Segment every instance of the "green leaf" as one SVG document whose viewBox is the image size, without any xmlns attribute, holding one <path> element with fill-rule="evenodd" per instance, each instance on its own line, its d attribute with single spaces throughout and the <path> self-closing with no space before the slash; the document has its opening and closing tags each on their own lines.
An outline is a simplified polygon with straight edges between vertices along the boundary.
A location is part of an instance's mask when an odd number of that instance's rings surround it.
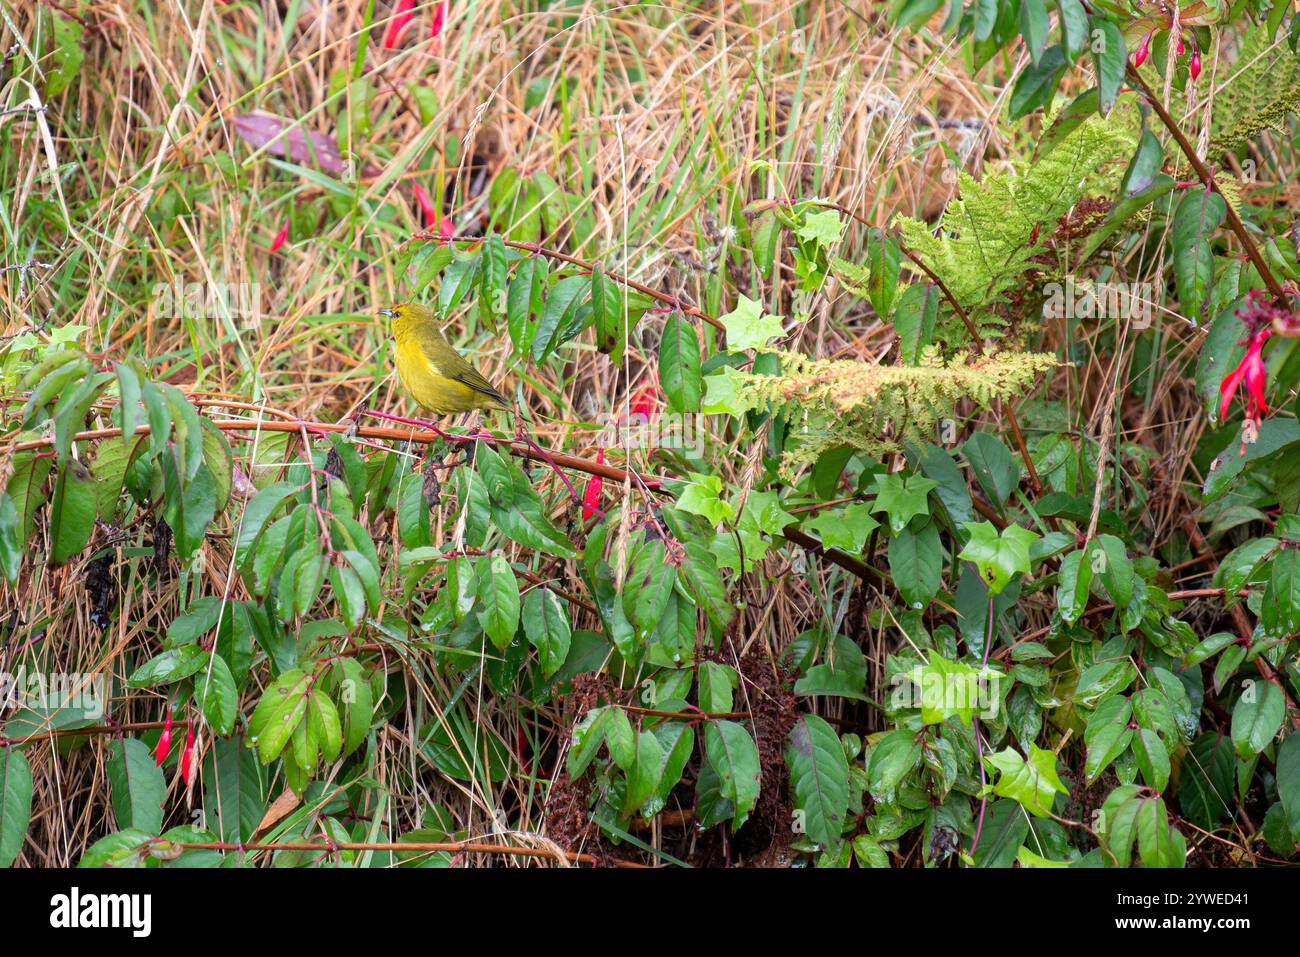
<svg viewBox="0 0 1300 957">
<path fill-rule="evenodd" d="M 154 834 L 161 833 L 164 816 L 162 805 L 166 795 L 166 784 L 163 773 L 147 745 L 135 738 L 118 738 L 111 742 L 107 771 L 115 820 L 119 829 L 136 828 Z"/>
<path fill-rule="evenodd" d="M 817 535 L 824 547 L 839 549 L 849 554 L 861 553 L 866 544 L 869 533 L 880 525 L 870 514 L 871 506 L 867 503 L 856 502 L 839 509 L 825 509 L 803 523 L 804 528 Z"/>
<path fill-rule="evenodd" d="M 795 694 L 806 696 L 825 695 L 851 698 L 858 700 L 869 700 L 864 691 L 867 675 L 867 669 L 865 657 L 858 645 L 845 635 L 836 635 L 826 662 L 808 669 L 807 673 L 795 683 Z"/>
<path fill-rule="evenodd" d="M 762 303 L 741 294 L 737 306 L 731 312 L 719 317 L 725 328 L 728 352 L 739 352 L 763 347 L 768 341 L 785 335 L 780 316 L 765 314 Z"/>
<path fill-rule="evenodd" d="M 124 829 L 107 835 L 94 843 L 82 856 L 77 868 L 143 868 L 149 856 L 147 846 L 157 835 L 139 829 Z"/>
<path fill-rule="evenodd" d="M 265 812 L 266 788 L 264 774 L 255 754 L 246 748 L 236 739 L 215 738 L 207 750 L 204 760 L 204 807 L 207 811 L 207 822 L 223 841 L 237 842 L 250 840 Z"/>
<path fill-rule="evenodd" d="M 1285 715 L 1285 698 L 1281 690 L 1270 681 L 1259 679 L 1247 682 L 1244 690 L 1233 710 L 1231 734 L 1238 756 L 1245 760 L 1263 751 L 1272 741 L 1281 728 Z"/>
<path fill-rule="evenodd" d="M 1123 35 L 1117 25 L 1103 17 L 1093 17 L 1091 23 L 1093 32 L 1102 34 L 1093 43 L 1094 59 L 1100 98 L 1100 111 L 1103 116 L 1107 115 L 1114 106 L 1124 79 L 1127 56 L 1127 50 Z"/>
<path fill-rule="evenodd" d="M 691 473 L 689 475 L 691 482 L 682 491 L 678 498 L 676 505 L 679 510 L 703 516 L 712 526 L 734 516 L 734 506 L 720 498 L 723 488 L 722 480 L 719 476 Z"/>
<path fill-rule="evenodd" d="M 924 609 L 936 596 L 941 585 L 944 551 L 935 522 L 927 521 L 919 531 L 914 531 L 910 524 L 889 541 L 888 559 L 891 576 L 902 597 L 915 610 Z"/>
<path fill-rule="evenodd" d="M 1028 762 L 1011 747 L 984 757 L 986 764 L 999 771 L 999 778 L 994 787 L 994 792 L 1000 796 L 1011 798 L 1037 817 L 1050 817 L 1054 794 L 1068 792 L 1057 774 L 1055 753 L 1030 744 Z"/>
<path fill-rule="evenodd" d="M 1008 799 L 991 802 L 986 811 L 980 842 L 972 855 L 975 866 L 981 868 L 1009 868 L 1016 859 L 1017 853 L 1029 834 L 1029 820 L 1016 802 Z"/>
<path fill-rule="evenodd" d="M 1085 773 L 1088 783 L 1092 784 L 1113 761 L 1127 750 L 1134 737 L 1134 731 L 1129 726 L 1133 711 L 1130 699 L 1116 695 L 1107 698 L 1100 702 L 1088 720 L 1084 735 L 1086 748 Z"/>
<path fill-rule="evenodd" d="M 318 687 L 312 691 L 308 701 L 306 723 L 310 730 L 310 737 L 318 743 L 321 755 L 328 763 L 336 760 L 341 753 L 343 741 L 341 720 L 334 704 Z"/>
<path fill-rule="evenodd" d="M 920 764 L 921 746 L 914 731 L 896 730 L 884 735 L 871 749 L 868 765 L 868 781 L 871 794 L 881 800 L 891 800 L 896 789 L 906 776 Z"/>
<path fill-rule="evenodd" d="M 699 412 L 702 395 L 699 342 L 695 326 L 686 319 L 680 309 L 675 309 L 665 323 L 659 353 L 660 384 L 670 409 L 685 414 Z"/>
<path fill-rule="evenodd" d="M 900 357 L 906 365 L 917 366 L 924 349 L 932 344 L 938 315 L 939 291 L 935 285 L 928 283 L 916 283 L 908 286 L 899 299 L 894 317 L 894 327 L 900 341 Z"/>
<path fill-rule="evenodd" d="M 1047 9 L 1043 0 L 1020 0 L 1019 17 L 1020 30 L 1033 64 L 1038 65 L 1045 48 L 1049 29 L 1049 21 Z"/>
<path fill-rule="evenodd" d="M 597 755 L 601 745 L 605 740 L 607 726 L 613 709 L 609 707 L 601 707 L 590 710 L 573 729 L 566 765 L 570 777 L 575 779 L 581 776 Z"/>
<path fill-rule="evenodd" d="M 804 715 L 794 725 L 787 740 L 786 761 L 790 771 L 796 809 L 802 811 L 805 831 L 809 838 L 827 848 L 839 843 L 849 806 L 848 763 L 838 735 L 823 719 L 813 715 Z"/>
<path fill-rule="evenodd" d="M 46 499 L 46 481 L 53 467 L 53 459 L 49 457 L 37 457 L 33 451 L 13 455 L 13 471 L 5 491 L 13 501 L 17 515 L 18 541 L 24 544 L 31 540 L 36 512 Z"/>
<path fill-rule="evenodd" d="M 635 813 L 654 794 L 658 787 L 660 775 L 663 771 L 665 757 L 659 738 L 651 730 L 643 730 L 637 733 L 635 760 L 627 775 L 627 786 L 623 809 L 626 816 Z"/>
<path fill-rule="evenodd" d="M 206 666 L 210 654 L 197 644 L 187 643 L 167 650 L 145 662 L 132 673 L 127 682 L 132 687 L 148 687 L 176 682 L 195 674 Z"/>
<path fill-rule="evenodd" d="M 1086 559 L 1086 551 L 1082 549 L 1069 553 L 1062 559 L 1059 574 L 1059 583 L 1056 593 L 1057 611 L 1064 622 L 1071 624 L 1078 621 L 1087 605 L 1093 572 L 1093 564 Z"/>
<path fill-rule="evenodd" d="M 522 545 L 565 558 L 577 557 L 576 550 L 564 535 L 550 522 L 545 505 L 524 474 L 513 462 L 505 459 L 487 444 L 480 444 L 475 455 L 478 472 L 483 481 L 490 505 L 493 520 L 508 537 Z"/>
<path fill-rule="evenodd" d="M 52 60 L 44 65 L 44 94 L 47 101 L 53 100 L 69 88 L 81 68 L 84 58 L 84 52 L 81 45 L 84 32 L 83 22 L 61 15 L 50 17 L 55 45 Z"/>
<path fill-rule="evenodd" d="M 1291 835 L 1300 835 L 1300 732 L 1293 730 L 1282 743 L 1278 750 L 1276 762 L 1276 778 L 1278 795 L 1285 812 Z M 3 863 L 4 855 L 0 853 L 0 863 Z"/>
<path fill-rule="evenodd" d="M 25 544 L 19 537 L 19 516 L 11 498 L 5 491 L 0 491 L 0 573 L 11 583 L 16 582 Z"/>
<path fill-rule="evenodd" d="M 721 781 L 720 794 L 733 805 L 732 831 L 737 831 L 747 818 L 757 802 L 761 785 L 760 763 L 758 750 L 748 731 L 741 725 L 726 719 L 706 724 L 704 738 L 706 759 Z"/>
<path fill-rule="evenodd" d="M 1133 599 L 1135 575 L 1133 563 L 1128 557 L 1123 541 L 1114 535 L 1102 534 L 1094 540 L 1089 561 L 1095 571 L 1099 573 L 1101 582 L 1117 608 L 1126 608 Z"/>
<path fill-rule="evenodd" d="M 480 624 L 498 651 L 504 651 L 513 639 L 518 628 L 520 611 L 520 593 L 514 572 L 505 556 L 498 552 L 480 559 L 477 566 L 478 588 L 478 599 L 482 607 L 478 614 Z"/>
<path fill-rule="evenodd" d="M 1300 631 L 1300 547 L 1283 547 L 1273 556 L 1270 578 L 1262 596 L 1260 622 L 1267 635 L 1275 637 L 1284 637 Z"/>
<path fill-rule="evenodd" d="M 292 669 L 283 673 L 263 694 L 249 721 L 249 746 L 255 748 L 262 763 L 268 764 L 281 754 L 296 729 L 306 715 L 308 698 L 312 692 L 314 680 L 312 675 L 301 669 Z"/>
<path fill-rule="evenodd" d="M 977 709 L 996 706 L 997 702 L 981 701 L 981 682 L 987 690 L 990 679 L 996 682 L 1001 676 L 989 670 L 979 671 L 967 664 L 946 659 L 936 651 L 930 650 L 927 662 L 912 669 L 908 674 L 919 695 L 922 722 L 927 725 L 938 724 L 956 716 L 964 726 L 970 723 Z"/>
<path fill-rule="evenodd" d="M 297 486 L 289 482 L 279 482 L 268 486 L 257 493 L 245 508 L 236 540 L 235 553 L 235 561 L 238 566 L 244 567 L 256 542 L 274 511 L 284 500 L 297 491 Z"/>
<path fill-rule="evenodd" d="M 1213 281 L 1214 259 L 1209 242 L 1223 222 L 1226 210 L 1223 198 L 1217 193 L 1207 193 L 1204 189 L 1194 188 L 1188 190 L 1179 203 L 1173 218 L 1171 243 L 1173 250 L 1175 280 L 1182 314 L 1195 322 L 1203 320 L 1203 307 L 1208 300 Z"/>
<path fill-rule="evenodd" d="M 872 227 L 867 233 L 867 258 L 870 275 L 869 286 L 870 300 L 873 308 L 882 322 L 888 322 L 894 307 L 901 269 L 902 252 L 899 242 L 877 227 Z"/>
<path fill-rule="evenodd" d="M 1087 15 L 1079 0 L 1057 0 L 1062 38 L 1066 59 L 1073 63 L 1077 57 L 1088 48 L 1090 32 Z"/>
<path fill-rule="evenodd" d="M 51 563 L 59 564 L 80 553 L 89 541 L 93 532 L 97 508 L 96 486 L 91 472 L 76 459 L 69 457 L 60 465 L 50 505 L 50 517 Z"/>
<path fill-rule="evenodd" d="M 223 736 L 229 735 L 233 730 L 238 713 L 239 693 L 228 664 L 219 654 L 210 656 L 208 668 L 204 673 L 196 675 L 194 683 L 195 698 L 204 715 L 217 733 Z"/>
<path fill-rule="evenodd" d="M 1167 811 L 1162 798 L 1143 798 L 1135 820 L 1140 856 L 1145 867 L 1183 867 L 1186 847 L 1184 840 L 1179 832 L 1169 824 Z"/>
<path fill-rule="evenodd" d="M 1046 51 L 1037 63 L 1032 63 L 1021 73 L 1012 90 L 1009 103 L 1009 119 L 1016 120 L 1039 108 L 1050 106 L 1058 85 L 1069 66 L 1060 45 L 1054 45 Z"/>
<path fill-rule="evenodd" d="M 1225 589 L 1224 603 L 1229 606 L 1237 601 L 1237 593 L 1249 583 L 1258 583 L 1265 576 L 1255 574 L 1260 570 L 1263 563 L 1277 548 L 1280 542 L 1275 537 L 1260 537 L 1250 539 L 1231 551 L 1220 563 L 1214 577 L 1214 584 Z"/>
<path fill-rule="evenodd" d="M 507 251 L 501 236 L 493 233 L 485 241 L 482 248 L 481 294 L 487 297 L 488 312 L 498 316 L 505 315 L 507 311 L 507 291 L 506 287 L 508 266 Z"/>
<path fill-rule="evenodd" d="M 1171 770 L 1169 754 L 1162 740 L 1156 732 L 1147 728 L 1139 728 L 1133 738 L 1133 750 L 1139 768 L 1147 784 L 1158 791 L 1163 791 L 1168 783 Z"/>
<path fill-rule="evenodd" d="M 697 677 L 699 707 L 707 713 L 727 713 L 733 710 L 733 692 L 739 682 L 739 675 L 732 667 L 717 662 L 705 661 L 698 666 Z"/>
<path fill-rule="evenodd" d="M 1019 480 L 1019 468 L 1005 444 L 991 434 L 984 432 L 976 432 L 962 445 L 962 450 L 972 467 L 973 472 L 985 494 L 1000 509 L 1012 494 Z"/>
<path fill-rule="evenodd" d="M 581 304 L 584 294 L 590 290 L 590 279 L 585 276 L 567 276 L 556 283 L 547 294 L 544 308 L 532 342 L 532 353 L 534 361 L 541 362 L 560 345 L 560 337 L 574 312 Z"/>
<path fill-rule="evenodd" d="M 898 535 L 916 515 L 929 515 L 927 498 L 929 493 L 935 489 L 938 483 L 931 479 L 915 475 L 905 479 L 900 473 L 886 473 L 875 476 L 875 498 L 872 511 L 885 511 L 889 517 L 889 526 L 893 535 Z"/>
<path fill-rule="evenodd" d="M 809 212 L 804 215 L 803 222 L 796 228 L 796 233 L 800 239 L 807 240 L 824 248 L 834 247 L 839 241 L 844 228 L 839 212 L 833 209 L 826 209 L 816 212 Z"/>
<path fill-rule="evenodd" d="M 534 319 L 540 315 L 545 305 L 545 290 L 548 283 L 549 268 L 545 259 L 537 254 L 523 260 L 517 267 L 514 279 L 509 284 L 507 296 L 507 325 L 516 353 L 523 356 L 529 353 L 536 330 Z"/>
<path fill-rule="evenodd" d="M 32 775 L 28 760 L 23 752 L 11 746 L 0 747 L 0 867 L 8 868 L 15 862 L 22 848 L 30 822 L 32 797 Z"/>
<path fill-rule="evenodd" d="M 567 612 L 560 598 L 544 586 L 531 589 L 524 600 L 523 613 L 524 628 L 529 642 L 537 650 L 544 677 L 550 678 L 557 672 L 567 658 L 571 643 L 572 631 Z"/>
<path fill-rule="evenodd" d="M 971 538 L 958 556 L 975 564 L 991 595 L 998 595 L 1017 574 L 1027 573 L 1030 569 L 1029 546 L 1041 536 L 1014 524 L 1010 525 L 1000 533 L 991 522 L 967 522 L 964 527 L 970 532 Z"/>
</svg>

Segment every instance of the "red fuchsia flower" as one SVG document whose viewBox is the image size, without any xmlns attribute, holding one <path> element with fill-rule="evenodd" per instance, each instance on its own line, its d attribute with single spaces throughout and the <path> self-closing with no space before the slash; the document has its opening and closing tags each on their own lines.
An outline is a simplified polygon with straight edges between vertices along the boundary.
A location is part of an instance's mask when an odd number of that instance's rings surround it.
<svg viewBox="0 0 1300 957">
<path fill-rule="evenodd" d="M 1134 67 L 1138 68 L 1144 63 L 1148 56 L 1150 51 L 1150 46 L 1153 32 L 1148 33 L 1139 46 L 1134 55 L 1133 60 Z"/>
<path fill-rule="evenodd" d="M 428 228 L 434 225 L 438 218 L 437 211 L 427 191 L 420 184 L 416 183 L 411 186 L 421 211 L 424 227 Z"/>
<path fill-rule="evenodd" d="M 594 474 L 588 481 L 584 490 L 582 515 L 583 521 L 591 520 L 599 505 L 603 483 L 603 477 Z M 597 449 L 596 460 L 597 464 L 603 464 L 604 460 L 603 449 Z"/>
<path fill-rule="evenodd" d="M 169 708 L 166 714 L 164 727 L 155 749 L 156 765 L 161 766 L 167 757 L 170 749 L 172 734 L 172 728 L 173 718 Z"/>
<path fill-rule="evenodd" d="M 274 238 L 270 250 L 271 254 L 277 252 L 286 242 L 289 234 L 290 226 L 290 221 L 286 218 L 284 225 Z"/>
<path fill-rule="evenodd" d="M 396 48 L 402 33 L 413 17 L 413 9 L 415 5 L 415 0 L 397 0 L 382 41 L 382 47 L 389 50 Z"/>
<path fill-rule="evenodd" d="M 447 241 L 451 240 L 455 234 L 454 223 L 450 215 L 442 217 L 438 227 L 438 235 L 442 240 Z"/>
<path fill-rule="evenodd" d="M 1237 312 L 1247 330 L 1247 337 L 1240 344 L 1246 344 L 1246 352 L 1237 366 L 1223 378 L 1220 388 L 1221 395 L 1220 420 L 1226 420 L 1233 399 L 1240 387 L 1245 386 L 1246 423 L 1248 432 L 1257 429 L 1261 418 L 1268 413 L 1265 391 L 1267 383 L 1267 371 L 1262 355 L 1263 346 L 1272 335 L 1279 320 L 1290 315 L 1288 311 L 1275 303 L 1265 290 L 1255 289 L 1248 294 L 1246 306 Z"/>
<path fill-rule="evenodd" d="M 1194 45 L 1189 63 L 1189 72 L 1191 80 L 1194 81 L 1198 78 L 1201 72 L 1201 59 L 1199 49 Z"/>
<path fill-rule="evenodd" d="M 1185 52 L 1185 41 L 1181 34 L 1178 36 L 1176 52 L 1178 56 L 1182 56 Z"/>
<path fill-rule="evenodd" d="M 433 14 L 433 18 L 431 32 L 431 39 L 437 39 L 441 34 L 444 26 L 448 3 L 447 0 L 436 4 Z"/>
<path fill-rule="evenodd" d="M 186 741 L 180 764 L 181 777 L 187 786 L 190 782 L 192 773 L 192 767 L 195 745 L 195 736 L 192 724 L 187 723 L 187 734 Z"/>
</svg>

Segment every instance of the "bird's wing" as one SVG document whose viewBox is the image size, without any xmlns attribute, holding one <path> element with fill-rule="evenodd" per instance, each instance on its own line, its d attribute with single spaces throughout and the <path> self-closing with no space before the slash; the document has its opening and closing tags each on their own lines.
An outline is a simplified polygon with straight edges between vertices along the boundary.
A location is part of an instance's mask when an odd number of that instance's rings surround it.
<svg viewBox="0 0 1300 957">
<path fill-rule="evenodd" d="M 430 347 L 430 342 L 424 337 L 420 337 L 420 343 L 423 354 L 427 360 L 438 372 L 499 403 L 504 407 L 508 407 L 508 403 L 501 393 L 496 389 L 461 356 L 452 349 L 444 349 L 436 356 Z"/>
</svg>

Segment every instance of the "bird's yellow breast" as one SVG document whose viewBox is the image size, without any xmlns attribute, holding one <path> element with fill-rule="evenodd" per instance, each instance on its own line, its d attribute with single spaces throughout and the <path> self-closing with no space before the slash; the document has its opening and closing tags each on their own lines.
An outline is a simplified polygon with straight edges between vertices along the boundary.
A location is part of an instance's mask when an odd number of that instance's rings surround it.
<svg viewBox="0 0 1300 957">
<path fill-rule="evenodd" d="M 443 415 L 472 410 L 483 406 L 482 396 L 473 389 L 440 373 L 415 337 L 398 334 L 396 338 L 396 367 L 402 384 L 420 406 L 433 413 Z"/>
</svg>

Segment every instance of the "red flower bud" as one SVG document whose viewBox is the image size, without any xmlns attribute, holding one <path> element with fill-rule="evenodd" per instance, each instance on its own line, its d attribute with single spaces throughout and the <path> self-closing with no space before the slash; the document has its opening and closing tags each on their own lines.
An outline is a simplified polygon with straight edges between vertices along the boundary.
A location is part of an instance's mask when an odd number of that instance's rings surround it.
<svg viewBox="0 0 1300 957">
<path fill-rule="evenodd" d="M 444 0 L 436 5 L 434 10 L 431 34 L 431 39 L 437 39 L 443 30 L 448 3 Z"/>
<path fill-rule="evenodd" d="M 594 474 L 588 481 L 584 491 L 583 500 L 582 519 L 586 521 L 593 517 L 599 505 L 603 483 L 603 477 Z M 604 463 L 603 449 L 597 449 L 596 461 L 599 465 Z"/>
<path fill-rule="evenodd" d="M 274 238 L 270 250 L 271 254 L 277 252 L 286 242 L 289 234 L 290 226 L 290 222 L 287 217 L 284 225 Z"/>
<path fill-rule="evenodd" d="M 424 228 L 431 227 L 438 218 L 436 209 L 427 191 L 417 183 L 411 185 L 422 215 Z"/>
<path fill-rule="evenodd" d="M 170 749 L 172 734 L 172 725 L 173 719 L 169 708 L 166 714 L 164 727 L 155 749 L 156 765 L 161 766 L 167 757 Z"/>
<path fill-rule="evenodd" d="M 1177 46 L 1176 51 L 1177 51 L 1177 55 L 1182 56 L 1185 52 L 1185 42 L 1181 34 L 1180 34 L 1178 38 Z"/>
<path fill-rule="evenodd" d="M 1189 71 L 1191 80 L 1195 81 L 1199 76 L 1201 72 L 1201 60 L 1198 48 L 1194 48 L 1191 57 L 1189 64 Z"/>
<path fill-rule="evenodd" d="M 415 5 L 415 0 L 397 0 L 390 20 L 382 41 L 382 48 L 387 49 L 392 49 L 396 47 L 402 33 L 413 17 L 413 9 Z"/>
<path fill-rule="evenodd" d="M 180 770 L 183 781 L 188 785 L 191 779 L 193 757 L 195 746 L 195 736 L 192 724 L 187 724 L 187 734 L 186 741 L 180 764 Z"/>
<path fill-rule="evenodd" d="M 1148 33 L 1136 51 L 1133 58 L 1133 63 L 1135 68 L 1140 67 L 1146 60 L 1150 51 L 1150 45 L 1152 34 Z"/>
</svg>

